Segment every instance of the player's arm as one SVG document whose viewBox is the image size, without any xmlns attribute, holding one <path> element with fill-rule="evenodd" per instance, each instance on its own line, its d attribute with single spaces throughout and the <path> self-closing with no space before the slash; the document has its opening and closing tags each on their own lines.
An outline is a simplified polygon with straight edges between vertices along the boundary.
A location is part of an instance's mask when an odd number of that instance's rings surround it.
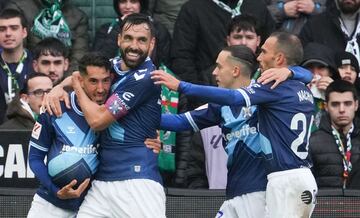
<svg viewBox="0 0 360 218">
<path fill-rule="evenodd" d="M 91 129 L 95 130 L 96 131 L 100 131 L 104 129 L 109 126 L 112 122 L 116 121 L 115 117 L 111 114 L 106 105 L 100 105 L 90 99 L 85 92 L 81 86 L 80 83 L 78 74 L 73 74 L 72 79 L 73 88 L 76 94 L 78 101 L 79 104 L 81 108 L 85 118 Z M 121 107 L 120 110 L 122 109 Z"/>
<path fill-rule="evenodd" d="M 211 104 L 205 104 L 192 111 L 180 114 L 163 114 L 161 117 L 160 129 L 164 130 L 175 131 L 179 131 L 192 130 L 196 132 L 202 129 L 216 125 L 220 124 L 221 119 L 220 106 Z"/>
<path fill-rule="evenodd" d="M 31 141 L 30 141 L 29 162 L 30 167 L 31 169 L 34 173 L 36 177 L 42 185 L 54 195 L 56 196 L 56 194 L 60 189 L 52 182 L 51 178 L 48 174 L 47 166 L 45 165 L 44 160 L 47 153 L 48 149 L 40 146 Z"/>
<path fill-rule="evenodd" d="M 241 93 L 242 89 L 234 90 L 216 87 L 210 86 L 197 85 L 178 80 L 172 75 L 168 74 L 161 70 L 157 70 L 152 72 L 152 78 L 155 84 L 160 84 L 165 86 L 172 90 L 181 92 L 186 95 L 200 98 L 205 101 L 223 105 L 251 106 L 247 105 L 245 99 Z"/>
<path fill-rule="evenodd" d="M 292 66 L 288 68 L 272 68 L 265 71 L 264 71 L 258 79 L 257 82 L 262 84 L 264 85 L 266 84 L 274 81 L 274 82 L 271 87 L 272 90 L 282 82 L 288 79 L 291 79 L 298 80 L 306 84 L 312 81 L 312 73 L 306 69 L 302 67 L 298 66 Z"/>
</svg>

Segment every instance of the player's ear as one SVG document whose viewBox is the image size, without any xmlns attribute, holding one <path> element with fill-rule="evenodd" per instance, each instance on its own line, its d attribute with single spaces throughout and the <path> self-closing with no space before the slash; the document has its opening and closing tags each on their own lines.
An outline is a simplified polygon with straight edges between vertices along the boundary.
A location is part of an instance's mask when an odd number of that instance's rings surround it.
<svg viewBox="0 0 360 218">
<path fill-rule="evenodd" d="M 233 77 L 236 78 L 241 74 L 241 68 L 238 66 L 234 66 L 232 74 Z"/>
<path fill-rule="evenodd" d="M 120 49 L 121 41 L 121 34 L 120 33 L 118 34 L 117 43 L 117 44 Z"/>
<path fill-rule="evenodd" d="M 150 44 L 148 56 L 152 56 L 151 55 L 156 43 L 156 41 L 155 37 L 152 37 L 150 41 Z"/>
</svg>

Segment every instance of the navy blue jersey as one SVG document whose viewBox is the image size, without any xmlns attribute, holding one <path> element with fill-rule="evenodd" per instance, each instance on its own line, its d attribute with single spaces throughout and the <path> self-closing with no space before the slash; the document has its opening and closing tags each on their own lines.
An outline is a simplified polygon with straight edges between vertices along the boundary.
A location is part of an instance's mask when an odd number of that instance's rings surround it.
<svg viewBox="0 0 360 218">
<path fill-rule="evenodd" d="M 150 179 L 162 183 L 157 164 L 157 155 L 150 149 L 145 146 L 144 142 L 146 138 L 156 138 L 156 128 L 160 125 L 161 111 L 161 104 L 160 97 L 161 87 L 154 84 L 150 77 L 150 72 L 156 69 L 148 57 L 145 62 L 136 69 L 124 72 L 120 71 L 117 64 L 114 67 L 118 76 L 111 88 L 112 93 L 105 105 L 114 117 L 117 120 L 111 124 L 101 135 L 100 163 L 98 171 L 95 177 L 96 179 L 106 181 L 117 181 L 140 178 Z"/>
<path fill-rule="evenodd" d="M 233 107 L 210 104 L 201 107 L 193 111 L 178 115 L 162 115 L 161 128 L 178 131 L 188 129 L 190 125 L 195 132 L 201 129 L 220 124 L 222 130 L 224 142 L 223 144 L 228 155 L 228 177 L 226 191 L 227 198 L 230 199 L 243 194 L 259 191 L 265 191 L 267 182 L 265 170 L 263 163 L 263 157 L 258 130 L 257 120 L 256 107 Z"/>
<path fill-rule="evenodd" d="M 61 108 L 63 112 L 62 116 L 58 118 L 47 113 L 42 113 L 35 124 L 30 141 L 30 148 L 29 159 L 30 165 L 36 176 L 40 182 L 40 188 L 36 191 L 40 196 L 58 207 L 73 210 L 77 210 L 83 199 L 83 197 L 76 199 L 66 200 L 62 200 L 56 197 L 56 193 L 61 187 L 57 187 L 52 181 L 52 177 L 78 161 L 81 156 L 94 174 L 98 165 L 97 153 L 99 134 L 90 129 L 79 107 L 76 103 L 76 96 L 73 91 L 70 96 L 71 104 L 71 109 L 66 108 L 62 101 Z M 46 166 L 43 162 L 46 155 L 47 161 Z"/>
<path fill-rule="evenodd" d="M 195 85 L 183 82 L 180 85 L 180 90 L 187 95 L 202 97 L 202 99 L 224 105 L 239 105 L 243 106 L 258 105 L 258 112 L 260 139 L 263 152 L 267 161 L 266 168 L 268 173 L 302 167 L 312 167 L 308 159 L 308 141 L 310 134 L 309 129 L 313 121 L 313 97 L 309 89 L 301 82 L 293 80 L 287 80 L 274 89 L 270 89 L 272 84 L 262 85 L 256 83 L 249 87 L 236 90 L 232 90 L 220 88 Z"/>
</svg>

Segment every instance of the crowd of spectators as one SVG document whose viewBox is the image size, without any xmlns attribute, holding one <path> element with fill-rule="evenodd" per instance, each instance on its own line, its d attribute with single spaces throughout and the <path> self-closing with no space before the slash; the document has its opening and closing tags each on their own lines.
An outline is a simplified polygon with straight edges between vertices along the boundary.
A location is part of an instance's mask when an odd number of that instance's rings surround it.
<svg viewBox="0 0 360 218">
<path fill-rule="evenodd" d="M 271 33 L 277 30 L 290 32 L 300 36 L 304 49 L 304 57 L 301 65 L 312 72 L 314 80 L 308 85 L 315 99 L 315 111 L 309 148 L 309 154 L 314 162 L 313 172 L 320 187 L 359 188 L 358 181 L 360 166 L 359 153 L 360 145 L 358 101 L 359 84 L 360 36 L 360 1 L 330 0 L 189 0 L 166 1 L 160 0 L 113 0 L 113 6 L 117 16 L 113 18 L 113 22 L 104 24 L 97 31 L 93 40 L 88 36 L 88 16 L 71 1 L 49 0 L 11 0 L 6 2 L 0 2 L 0 47 L 1 51 L 0 64 L 0 129 L 31 129 L 40 111 L 40 107 L 43 96 L 73 71 L 77 69 L 77 61 L 89 50 L 99 51 L 108 59 L 123 55 L 118 50 L 118 36 L 122 20 L 128 15 L 134 13 L 144 13 L 152 16 L 155 28 L 155 46 L 149 55 L 157 68 L 163 64 L 173 71 L 181 80 L 198 84 L 217 85 L 211 73 L 215 67 L 215 60 L 220 51 L 227 45 L 246 45 L 257 55 L 261 45 Z M 226 172 L 212 169 L 221 163 L 226 165 L 226 157 L 221 145 L 221 129 L 216 128 L 198 133 L 186 131 L 177 134 L 176 153 L 176 169 L 165 185 L 186 188 L 225 188 L 226 181 L 213 178 L 226 178 Z M 205 104 L 197 99 L 181 96 L 179 102 L 179 113 L 191 110 Z M 335 102 L 333 94 L 343 95 L 352 92 L 351 100 L 343 102 Z M 255 72 L 253 79 L 258 78 Z M 213 158 L 219 154 L 221 158 Z M 226 170 L 225 166 L 220 169 Z"/>
</svg>

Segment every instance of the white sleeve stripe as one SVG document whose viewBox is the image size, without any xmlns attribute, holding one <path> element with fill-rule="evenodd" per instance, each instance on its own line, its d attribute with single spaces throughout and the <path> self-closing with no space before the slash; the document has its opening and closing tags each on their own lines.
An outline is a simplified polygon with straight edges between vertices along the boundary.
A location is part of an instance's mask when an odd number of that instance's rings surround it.
<svg viewBox="0 0 360 218">
<path fill-rule="evenodd" d="M 43 147 L 31 141 L 30 142 L 29 144 L 31 144 L 29 145 L 39 150 L 46 152 L 48 151 L 48 148 Z"/>
<path fill-rule="evenodd" d="M 242 89 L 237 89 L 237 91 L 239 91 L 244 98 L 246 103 L 247 108 L 248 107 L 251 106 L 251 102 L 249 97 L 247 93 Z"/>
<path fill-rule="evenodd" d="M 199 128 L 196 124 L 191 116 L 192 115 L 188 112 L 186 112 L 185 115 L 190 124 L 193 128 L 194 131 L 197 132 L 199 131 Z"/>
</svg>

